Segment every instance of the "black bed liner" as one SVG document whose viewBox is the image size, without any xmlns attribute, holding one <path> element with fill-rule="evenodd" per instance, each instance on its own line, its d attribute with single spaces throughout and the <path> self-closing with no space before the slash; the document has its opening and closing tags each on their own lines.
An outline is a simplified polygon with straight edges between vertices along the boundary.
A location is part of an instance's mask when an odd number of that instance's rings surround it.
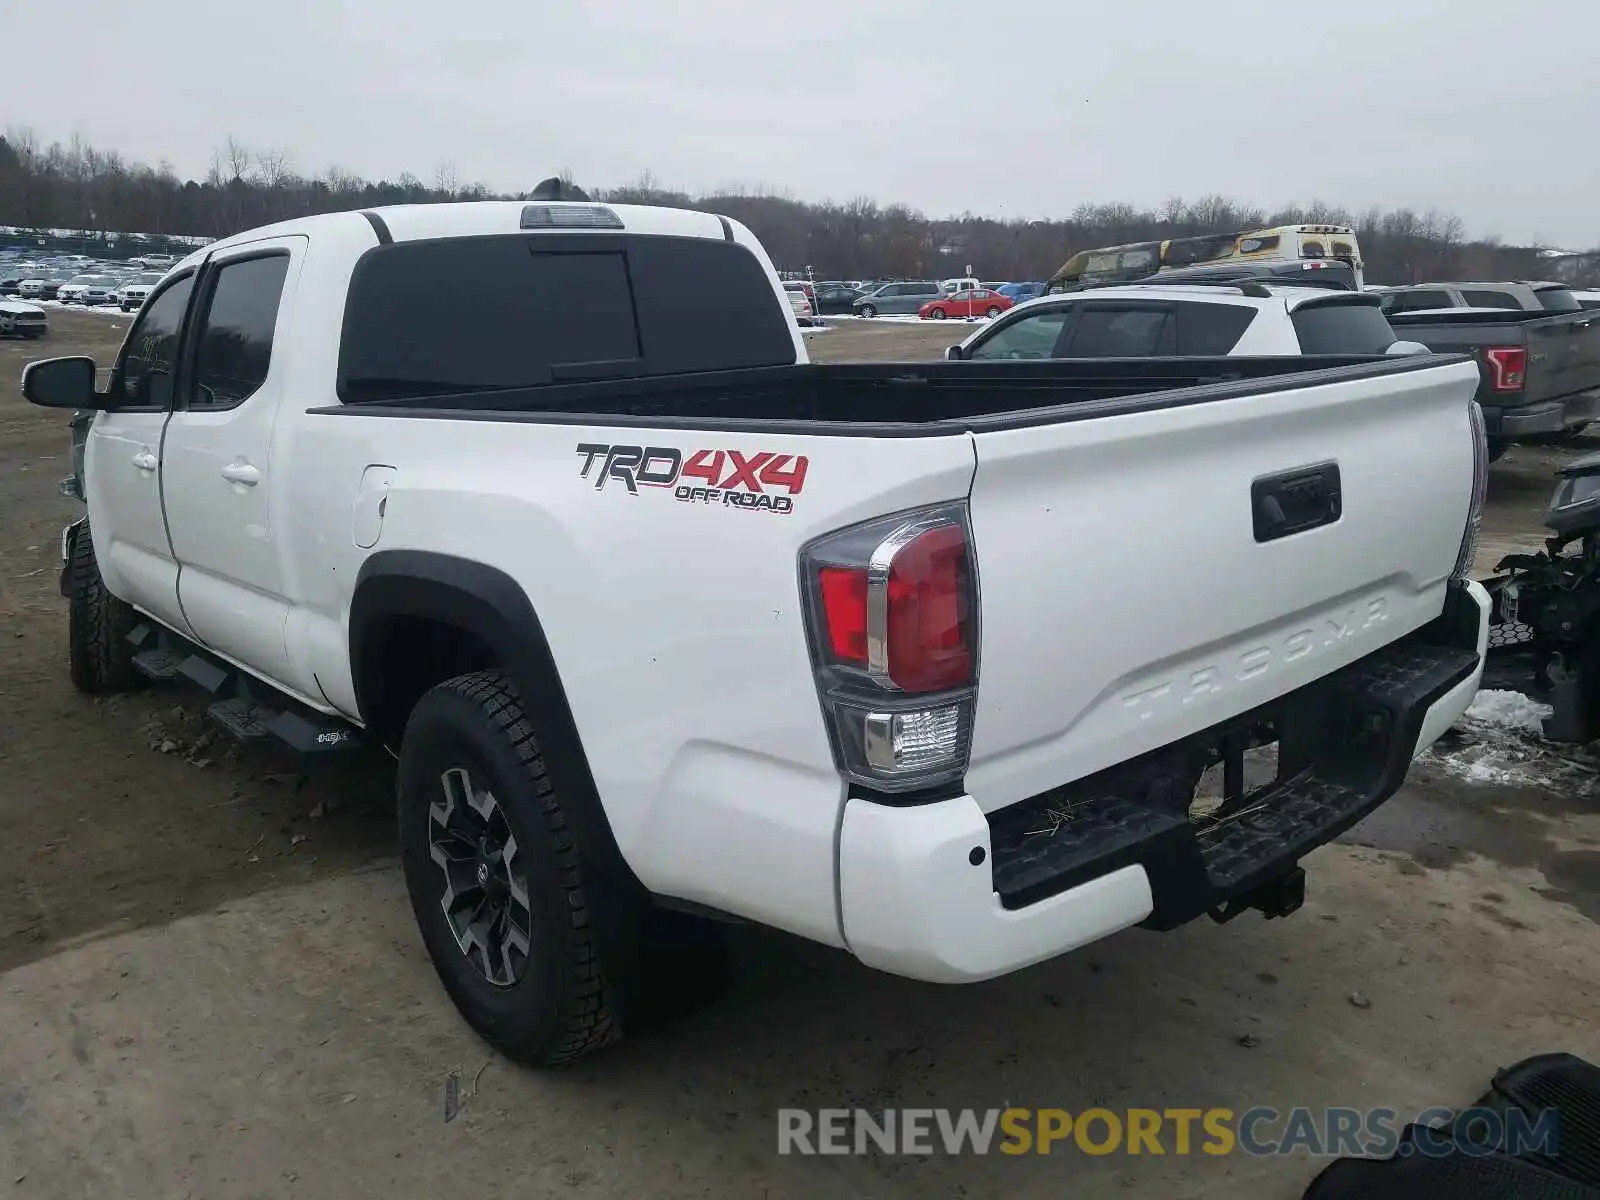
<svg viewBox="0 0 1600 1200">
<path fill-rule="evenodd" d="M 525 422 L 550 424 L 696 428 L 884 437 L 947 435 L 968 430 L 996 430 L 1155 410 L 1429 369 L 1460 361 L 1459 356 L 1392 356 L 1213 357 L 933 363 L 809 364 L 643 378 L 629 378 L 330 405 L 309 410 L 316 415 Z"/>
</svg>

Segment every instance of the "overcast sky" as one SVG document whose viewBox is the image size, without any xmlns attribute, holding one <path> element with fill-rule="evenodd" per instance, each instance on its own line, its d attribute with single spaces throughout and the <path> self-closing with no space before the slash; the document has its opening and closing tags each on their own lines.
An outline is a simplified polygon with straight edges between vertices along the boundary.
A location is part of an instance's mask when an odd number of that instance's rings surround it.
<svg viewBox="0 0 1600 1200">
<path fill-rule="evenodd" d="M 1078 203 L 1126 200 L 1141 205 L 1216 192 L 1264 206 L 1320 198 L 1358 209 L 1371 204 L 1455 211 L 1474 234 L 1587 248 L 1600 244 L 1599 70 L 1600 5 L 1590 0 L 1343 0 L 1309 4 L 1247 0 L 823 0 L 807 4 L 761 0 L 289 0 L 247 5 L 231 0 L 4 0 L 0 122 L 29 125 L 47 140 L 81 134 L 95 145 L 201 176 L 227 134 L 255 147 L 284 148 L 302 173 L 338 166 L 366 176 L 433 175 L 447 161 L 462 181 L 518 190 L 566 167 L 583 185 L 621 185 L 650 170 L 660 183 L 695 192 L 728 183 L 769 186 L 808 200 L 868 195 L 941 215 L 969 210 L 1029 218 L 1068 214 Z"/>
</svg>

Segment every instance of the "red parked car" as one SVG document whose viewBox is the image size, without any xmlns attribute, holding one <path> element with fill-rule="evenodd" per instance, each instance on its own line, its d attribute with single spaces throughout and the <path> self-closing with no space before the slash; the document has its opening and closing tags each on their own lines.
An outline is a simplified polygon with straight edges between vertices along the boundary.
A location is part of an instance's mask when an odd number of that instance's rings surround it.
<svg viewBox="0 0 1600 1200">
<path fill-rule="evenodd" d="M 923 319 L 943 320 L 947 318 L 994 317 L 1013 306 L 1013 301 L 997 292 L 986 289 L 966 289 L 930 301 L 919 309 L 918 316 Z"/>
</svg>

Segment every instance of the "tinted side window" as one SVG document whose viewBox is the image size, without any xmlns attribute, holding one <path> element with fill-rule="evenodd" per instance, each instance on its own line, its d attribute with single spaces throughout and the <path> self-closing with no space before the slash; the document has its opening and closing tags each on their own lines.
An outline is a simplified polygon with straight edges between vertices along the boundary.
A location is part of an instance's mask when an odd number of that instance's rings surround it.
<svg viewBox="0 0 1600 1200">
<path fill-rule="evenodd" d="M 1521 305 L 1514 296 L 1508 293 L 1486 290 L 1463 290 L 1461 295 L 1468 306 L 1479 307 L 1520 309 Z"/>
<path fill-rule="evenodd" d="M 1542 310 L 1553 313 L 1570 313 L 1582 311 L 1582 307 L 1569 288 L 1556 288 L 1540 289 L 1536 294 Z"/>
<path fill-rule="evenodd" d="M 1034 314 L 1007 324 L 997 330 L 988 338 L 972 347 L 968 357 L 975 361 L 1004 360 L 1039 360 L 1053 357 L 1064 326 L 1070 314 L 1068 309 L 1063 308 Z"/>
<path fill-rule="evenodd" d="M 173 283 L 147 304 L 131 331 L 121 360 L 113 375 L 111 391 L 119 406 L 149 406 L 166 407 L 170 400 L 179 336 L 194 280 L 192 273 Z"/>
<path fill-rule="evenodd" d="M 1099 309 L 1086 307 L 1080 314 L 1068 354 L 1074 358 L 1121 357 L 1145 357 L 1173 353 L 1167 333 L 1172 314 L 1164 309 Z"/>
<path fill-rule="evenodd" d="M 1384 311 L 1396 313 L 1453 307 L 1449 294 L 1441 291 L 1415 291 L 1417 292 L 1391 293 L 1385 297 Z"/>
<path fill-rule="evenodd" d="M 288 254 L 278 254 L 228 263 L 217 272 L 205 313 L 202 317 L 196 355 L 194 387 L 188 403 L 191 408 L 230 407 L 248 399 L 264 383 L 269 370 L 278 311 L 289 264 Z"/>
<path fill-rule="evenodd" d="M 1365 303 L 1316 303 L 1301 306 L 1292 313 L 1291 320 L 1297 333 L 1302 354 L 1352 355 L 1384 353 L 1397 338 L 1378 306 Z"/>
<path fill-rule="evenodd" d="M 1179 303 L 1177 309 L 1176 354 L 1182 356 L 1224 356 L 1230 353 L 1256 316 L 1255 308 L 1240 305 L 1188 303 Z"/>
</svg>

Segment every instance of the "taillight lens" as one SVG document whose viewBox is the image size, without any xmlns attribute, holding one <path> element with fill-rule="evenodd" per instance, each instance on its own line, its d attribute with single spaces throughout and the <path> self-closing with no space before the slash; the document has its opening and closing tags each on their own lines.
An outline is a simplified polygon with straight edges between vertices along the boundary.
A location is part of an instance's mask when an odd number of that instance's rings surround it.
<svg viewBox="0 0 1600 1200">
<path fill-rule="evenodd" d="M 1452 577 L 1457 579 L 1466 578 L 1471 570 L 1478 548 L 1487 487 L 1489 458 L 1485 422 L 1481 407 L 1476 400 L 1469 401 L 1469 420 L 1473 449 L 1473 477 L 1468 519 L 1464 531 Z"/>
<path fill-rule="evenodd" d="M 888 791 L 914 790 L 958 778 L 966 767 L 977 666 L 977 587 L 965 505 L 949 505 L 899 515 L 843 530 L 810 544 L 802 553 L 801 584 L 807 603 L 818 686 L 841 772 L 848 778 Z"/>
<path fill-rule="evenodd" d="M 1523 390 L 1526 376 L 1527 352 L 1524 347 L 1489 347 L 1483 352 L 1490 368 L 1492 389 L 1496 392 L 1514 392 Z"/>
</svg>

